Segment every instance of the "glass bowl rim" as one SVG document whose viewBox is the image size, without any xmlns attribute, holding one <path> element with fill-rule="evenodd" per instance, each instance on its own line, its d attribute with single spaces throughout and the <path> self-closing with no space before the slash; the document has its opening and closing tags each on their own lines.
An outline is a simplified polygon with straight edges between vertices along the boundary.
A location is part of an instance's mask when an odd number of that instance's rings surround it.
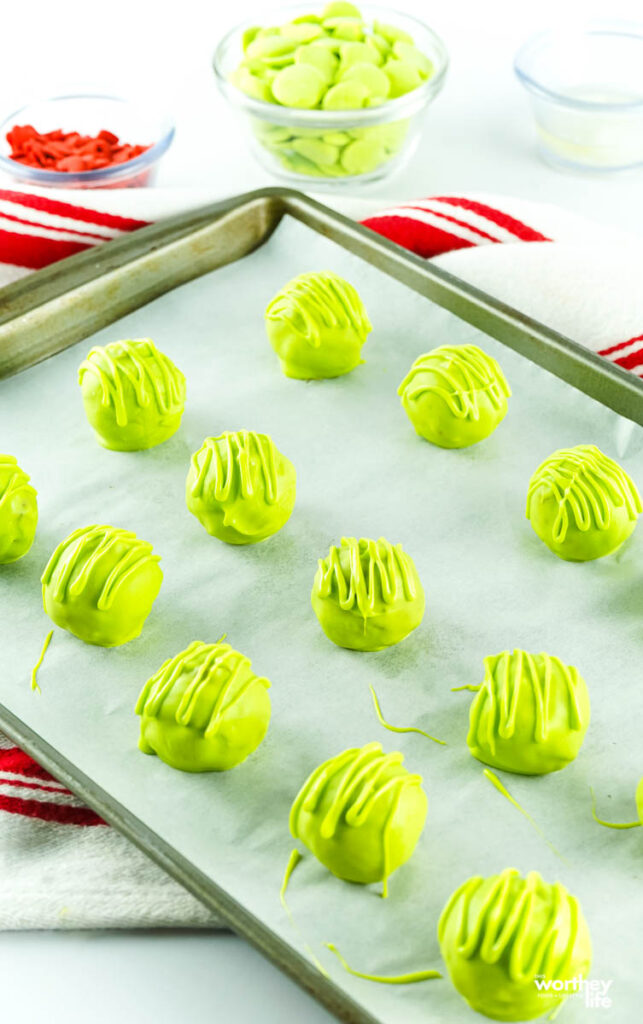
<svg viewBox="0 0 643 1024">
<path fill-rule="evenodd" d="M 389 8 L 366 4 L 368 11 L 398 17 L 408 24 L 417 26 L 417 30 L 431 37 L 437 59 L 433 75 L 415 89 L 377 107 L 342 110 L 332 110 L 297 108 L 256 99 L 244 93 L 230 82 L 222 66 L 222 56 L 233 36 L 256 24 L 256 19 L 248 19 L 233 26 L 219 40 L 212 58 L 212 65 L 219 88 L 226 98 L 262 120 L 271 120 L 278 123 L 283 120 L 313 127 L 324 121 L 335 127 L 342 125 L 380 123 L 405 117 L 427 105 L 442 88 L 449 65 L 449 55 L 444 41 L 429 25 L 412 15 Z M 305 0 L 301 3 L 282 5 L 275 9 L 283 10 L 286 15 L 290 12 L 301 12 L 314 5 Z"/>
<path fill-rule="evenodd" d="M 514 57 L 514 73 L 524 87 L 541 96 L 573 109 L 588 111 L 633 111 L 643 109 L 643 98 L 639 100 L 619 101 L 593 100 L 569 96 L 556 89 L 549 87 L 525 70 L 524 63 L 541 44 L 548 44 L 564 38 L 594 36 L 622 36 L 639 40 L 643 45 L 643 22 L 636 22 L 613 20 L 587 21 L 575 27 L 552 27 L 538 32 L 528 37 L 519 48 Z"/>
<path fill-rule="evenodd" d="M 90 183 L 118 178 L 134 176 L 145 170 L 165 153 L 171 144 L 175 134 L 175 126 L 166 116 L 160 115 L 163 126 L 161 135 L 144 153 L 126 162 L 92 170 L 71 172 L 52 170 L 26 165 L 0 153 L 0 169 L 11 175 L 24 181 L 55 186 L 64 182 L 68 188 L 71 182 Z M 139 105 L 134 101 L 123 97 L 97 93 L 68 93 L 50 97 L 36 98 L 6 116 L 0 123 L 0 135 L 4 134 L 6 127 L 28 109 L 39 104 L 47 104 L 71 100 L 94 100 L 109 101 L 132 107 Z"/>
</svg>

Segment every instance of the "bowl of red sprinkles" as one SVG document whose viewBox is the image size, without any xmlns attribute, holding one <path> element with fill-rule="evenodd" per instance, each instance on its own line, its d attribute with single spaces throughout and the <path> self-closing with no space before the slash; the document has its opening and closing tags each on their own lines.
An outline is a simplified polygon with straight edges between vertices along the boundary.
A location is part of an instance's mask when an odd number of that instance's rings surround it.
<svg viewBox="0 0 643 1024">
<path fill-rule="evenodd" d="M 147 186 L 153 183 L 160 160 L 168 149 L 174 137 L 174 127 L 170 121 L 154 112 L 145 104 L 115 97 L 84 95 L 57 97 L 32 103 L 9 115 L 0 125 L 0 171 L 22 184 L 59 188 L 122 188 Z"/>
</svg>

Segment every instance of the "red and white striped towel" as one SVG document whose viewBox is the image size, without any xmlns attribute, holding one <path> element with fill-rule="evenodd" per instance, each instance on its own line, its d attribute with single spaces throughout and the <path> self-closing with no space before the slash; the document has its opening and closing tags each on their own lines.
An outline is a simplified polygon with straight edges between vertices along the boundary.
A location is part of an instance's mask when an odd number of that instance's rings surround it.
<svg viewBox="0 0 643 1024">
<path fill-rule="evenodd" d="M 643 290 L 639 287 L 643 265 L 643 242 L 584 221 L 554 207 L 509 198 L 469 194 L 440 196 L 406 202 L 373 214 L 373 203 L 342 202 L 341 211 L 359 218 L 367 226 L 569 336 L 643 377 Z M 22 752 L 0 734 L 0 898 L 0 928 L 178 925 L 217 925 L 205 909 Z M 70 201 L 69 194 L 31 194 L 15 189 L 0 190 L 0 287 L 53 262 L 169 215 L 214 200 L 212 194 L 142 189 L 83 194 L 83 206 Z"/>
</svg>

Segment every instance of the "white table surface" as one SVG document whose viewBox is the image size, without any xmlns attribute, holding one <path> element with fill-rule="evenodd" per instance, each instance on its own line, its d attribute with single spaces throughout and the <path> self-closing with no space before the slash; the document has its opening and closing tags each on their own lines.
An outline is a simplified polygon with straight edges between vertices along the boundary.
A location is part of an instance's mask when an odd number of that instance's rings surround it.
<svg viewBox="0 0 643 1024">
<path fill-rule="evenodd" d="M 158 103 L 173 111 L 177 125 L 177 139 L 162 165 L 159 186 L 206 186 L 224 195 L 269 184 L 266 173 L 252 163 L 234 121 L 216 92 L 209 64 L 215 41 L 231 23 L 248 18 L 258 20 L 275 5 L 259 0 L 183 0 L 170 6 L 148 0 L 118 0 L 92 5 L 83 0 L 33 0 L 29 3 L 14 2 L 3 11 L 0 39 L 0 94 L 3 115 L 32 98 L 83 89 L 118 94 L 153 90 Z M 558 204 L 607 224 L 643 232 L 643 172 L 590 176 L 556 172 L 538 159 L 526 100 L 512 73 L 512 54 L 529 33 L 563 18 L 641 18 L 640 0 L 539 0 L 538 6 L 513 0 L 398 0 L 397 6 L 429 21 L 445 39 L 452 59 L 446 88 L 430 113 L 424 139 L 412 163 L 395 178 L 360 194 L 388 199 L 467 189 L 506 193 Z M 332 1018 L 239 939 L 226 933 L 139 932 L 0 933 L 0 1002 L 5 1020 L 20 1024 L 46 1020 L 50 1024 L 102 1024 L 119 1019 L 129 1024 L 167 1024 L 206 1020 L 223 1024 L 323 1024 Z"/>
</svg>

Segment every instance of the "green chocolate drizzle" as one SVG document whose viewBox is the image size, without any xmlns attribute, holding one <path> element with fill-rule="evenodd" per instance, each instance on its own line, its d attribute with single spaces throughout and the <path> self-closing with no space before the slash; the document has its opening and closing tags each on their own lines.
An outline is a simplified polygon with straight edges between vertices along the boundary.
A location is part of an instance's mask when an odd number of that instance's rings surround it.
<svg viewBox="0 0 643 1024">
<path fill-rule="evenodd" d="M 192 457 L 191 463 L 194 480 L 190 490 L 191 497 L 197 499 L 202 498 L 206 482 L 214 476 L 214 499 L 220 503 L 259 496 L 268 504 L 274 504 L 278 496 L 278 485 L 276 459 L 277 449 L 269 435 L 245 431 L 223 433 L 216 437 L 207 437 L 201 447 Z"/>
<path fill-rule="evenodd" d="M 340 823 L 357 828 L 365 824 L 379 799 L 392 795 L 391 807 L 383 832 L 383 897 L 388 895 L 387 881 L 389 873 L 388 834 L 402 794 L 407 787 L 422 785 L 422 776 L 406 772 L 381 783 L 381 776 L 390 768 L 403 763 L 403 755 L 398 752 L 384 754 L 380 743 L 372 742 L 361 748 L 352 748 L 323 763 L 310 775 L 294 801 L 290 814 L 290 828 L 292 836 L 299 839 L 299 820 L 301 812 L 316 813 L 331 782 L 337 782 L 333 798 L 320 825 L 320 835 L 325 838 L 333 838 Z"/>
<path fill-rule="evenodd" d="M 132 532 L 110 526 L 92 526 L 77 529 L 58 545 L 47 564 L 41 579 L 43 586 L 52 585 L 52 597 L 59 603 L 65 603 L 79 596 L 88 584 L 91 573 L 102 557 L 109 554 L 117 545 L 124 546 L 125 550 L 107 576 L 96 604 L 98 611 L 107 611 L 112 607 L 118 587 L 133 573 L 148 562 L 159 562 L 161 557 L 153 554 L 151 544 L 140 539 Z"/>
<path fill-rule="evenodd" d="M 580 909 L 577 900 L 559 883 L 547 886 L 537 872 L 530 872 L 523 880 L 517 870 L 509 868 L 491 880 L 492 884 L 481 906 L 474 912 L 472 908 L 474 897 L 486 880 L 479 876 L 470 878 L 452 894 L 441 916 L 438 927 L 438 940 L 443 941 L 449 916 L 454 913 L 458 914 L 459 928 L 456 940 L 456 953 L 467 959 L 478 957 L 486 964 L 497 964 L 506 956 L 506 970 L 511 981 L 526 985 L 540 974 L 550 978 L 564 978 L 571 960 L 579 929 Z M 563 953 L 557 957 L 555 952 L 561 924 L 559 916 L 566 907 L 569 914 L 568 938 Z M 542 924 L 544 912 L 549 919 Z"/>
<path fill-rule="evenodd" d="M 43 663 L 47 651 L 51 642 L 54 632 L 53 628 L 47 635 L 44 642 L 37 662 L 32 670 L 31 677 L 31 687 L 32 691 L 42 692 L 37 680 L 38 672 Z"/>
<path fill-rule="evenodd" d="M 290 909 L 286 899 L 286 894 L 290 881 L 295 870 L 303 858 L 301 853 L 296 849 L 292 849 L 282 883 L 280 891 L 280 901 L 283 908 L 294 931 L 299 937 L 314 966 L 318 969 L 323 976 L 328 977 L 328 973 L 315 954 L 312 948 L 299 928 Z"/>
<path fill-rule="evenodd" d="M 558 503 L 558 511 L 553 525 L 552 536 L 557 543 L 564 542 L 572 520 L 578 530 L 585 532 L 591 529 L 607 530 L 612 523 L 613 507 L 624 507 L 630 520 L 635 520 L 643 509 L 637 488 L 629 476 L 618 464 L 592 445 L 580 445 L 574 448 L 558 450 L 542 463 L 531 478 L 527 496 L 526 517 L 531 520 L 532 504 L 541 489 L 549 491 Z"/>
<path fill-rule="evenodd" d="M 344 611 L 356 608 L 364 618 L 376 614 L 378 602 L 390 605 L 399 600 L 413 601 L 417 593 L 413 563 L 400 544 L 393 545 L 383 538 L 376 541 L 368 539 L 342 538 L 340 546 L 332 545 L 328 557 L 319 560 L 319 571 L 315 583 L 316 593 L 321 598 L 328 598 L 336 587 L 339 606 Z M 347 550 L 349 559 L 348 579 L 341 564 L 340 553 Z"/>
<path fill-rule="evenodd" d="M 79 367 L 79 381 L 81 385 L 86 372 L 97 374 L 101 385 L 103 406 L 114 406 L 117 426 L 125 426 L 129 421 L 128 399 L 124 386 L 124 380 L 128 381 L 132 388 L 138 406 L 142 408 L 155 404 L 163 416 L 182 411 L 185 395 L 185 379 L 182 373 L 166 355 L 159 351 L 150 339 L 135 339 L 113 342 L 104 347 L 94 347 Z"/>
<path fill-rule="evenodd" d="M 292 280 L 275 296 L 266 309 L 267 319 L 285 321 L 293 332 L 315 348 L 322 344 L 322 328 L 339 329 L 351 328 L 360 337 L 365 337 L 372 328 L 361 299 L 355 289 L 345 280 L 330 272 L 301 274 Z"/>
<path fill-rule="evenodd" d="M 0 512 L 4 506 L 11 498 L 21 491 L 28 491 L 35 495 L 35 490 L 29 483 L 30 478 L 18 465 L 14 456 L 0 454 Z"/>
<path fill-rule="evenodd" d="M 389 731 L 397 733 L 416 733 L 438 744 L 447 746 L 446 742 L 436 738 L 418 727 L 412 726 L 393 726 L 384 719 L 378 697 L 372 685 L 369 685 L 377 718 L 381 725 Z"/>
<path fill-rule="evenodd" d="M 511 390 L 497 362 L 476 345 L 451 346 L 446 344 L 420 356 L 413 364 L 410 371 L 398 388 L 398 394 L 408 400 L 413 400 L 428 392 L 439 395 L 445 402 L 454 416 L 461 419 L 479 420 L 480 416 L 479 399 L 485 393 L 494 408 L 502 408 L 505 398 L 511 395 Z M 421 374 L 430 374 L 434 381 L 430 382 L 421 380 Z"/>
<path fill-rule="evenodd" d="M 514 735 L 522 696 L 526 689 L 532 693 L 535 707 L 533 742 L 538 743 L 547 741 L 550 724 L 554 720 L 557 701 L 554 674 L 566 686 L 568 723 L 571 731 L 579 731 L 583 726 L 578 688 L 580 676 L 576 667 L 566 665 L 556 657 L 543 653 L 539 656 L 542 660 L 539 666 L 534 655 L 522 650 L 514 650 L 513 654 L 507 651 L 484 658 L 485 678 L 471 704 L 470 728 L 467 743 L 471 746 L 487 747 L 495 755 L 497 738 L 509 739 Z"/>
<path fill-rule="evenodd" d="M 165 662 L 155 674 L 148 680 L 140 694 L 135 708 L 136 714 L 151 717 L 158 717 L 166 700 L 184 674 L 191 676 L 184 688 L 174 715 L 177 724 L 186 727 L 195 726 L 195 722 L 203 708 L 203 702 L 207 701 L 208 722 L 203 733 L 206 738 L 214 736 L 221 726 L 227 713 L 237 704 L 249 688 L 257 683 L 268 689 L 270 685 L 268 679 L 250 673 L 242 683 L 238 681 L 242 672 L 250 670 L 251 661 L 228 644 L 220 642 L 209 645 L 196 640 L 186 649 Z"/>
<path fill-rule="evenodd" d="M 330 943 L 325 943 L 326 948 L 336 956 L 341 964 L 345 971 L 353 976 L 370 981 L 383 984 L 400 985 L 411 984 L 444 977 L 440 972 L 433 970 L 425 970 L 397 975 L 390 976 L 376 975 L 361 972 L 356 970 L 350 966 L 334 944 Z"/>
<path fill-rule="evenodd" d="M 605 827 L 617 830 L 625 830 L 643 826 L 643 821 L 639 820 L 631 822 L 621 823 L 616 823 L 608 822 L 598 817 L 596 811 L 596 802 L 594 790 L 591 788 L 592 802 L 592 815 L 595 822 L 604 827 Z"/>
</svg>

